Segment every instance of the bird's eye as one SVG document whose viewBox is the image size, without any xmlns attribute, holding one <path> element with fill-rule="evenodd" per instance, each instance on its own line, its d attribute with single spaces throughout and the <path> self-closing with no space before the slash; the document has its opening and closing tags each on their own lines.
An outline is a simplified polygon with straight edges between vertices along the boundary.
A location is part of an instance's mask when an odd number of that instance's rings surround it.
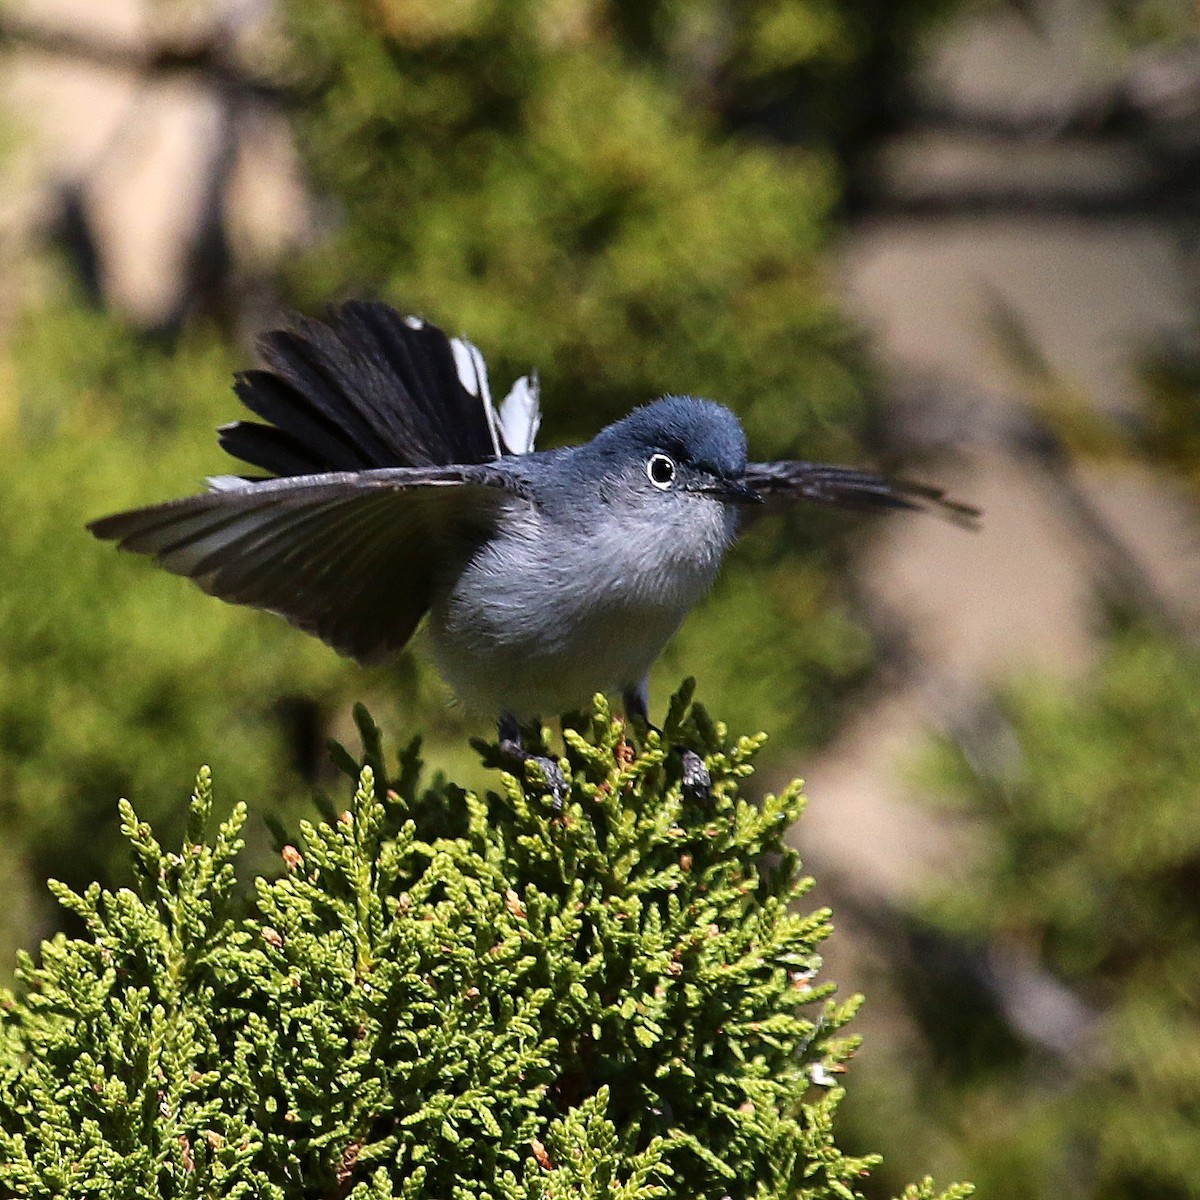
<svg viewBox="0 0 1200 1200">
<path fill-rule="evenodd" d="M 646 466 L 646 472 L 652 484 L 663 491 L 670 488 L 675 479 L 676 469 L 674 461 L 668 456 L 662 453 L 655 453 L 649 459 Z"/>
</svg>

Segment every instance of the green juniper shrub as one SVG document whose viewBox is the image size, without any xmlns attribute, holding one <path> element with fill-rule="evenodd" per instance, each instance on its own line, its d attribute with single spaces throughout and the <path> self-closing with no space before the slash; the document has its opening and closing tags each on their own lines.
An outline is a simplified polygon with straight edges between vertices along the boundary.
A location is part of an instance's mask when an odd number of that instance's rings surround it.
<svg viewBox="0 0 1200 1200">
<path fill-rule="evenodd" d="M 558 807 L 537 782 L 500 774 L 497 790 L 480 796 L 439 780 L 423 788 L 414 745 L 389 772 L 377 728 L 359 711 L 366 752 L 349 807 L 319 823 L 305 822 L 281 848 L 285 868 L 276 878 L 256 878 L 253 898 L 241 897 L 233 872 L 248 811 L 240 803 L 212 837 L 210 773 L 200 772 L 182 850 L 168 854 L 126 801 L 120 811 L 137 870 L 134 889 L 53 890 L 87 925 L 86 937 L 45 942 L 39 962 L 22 955 L 18 994 L 5 996 L 0 1024 L 0 1195 L 16 1197 L 548 1197 L 785 1197 L 850 1200 L 875 1159 L 845 1156 L 833 1139 L 839 1074 L 857 1042 L 843 1031 L 858 1001 L 837 1002 L 816 975 L 830 914 L 793 908 L 809 886 L 783 836 L 804 805 L 798 783 L 756 806 L 738 795 L 763 738 L 732 738 L 683 692 L 673 704 L 663 734 L 646 732 L 636 747 L 600 697 L 588 714 L 564 722 L 563 762 L 572 791 Z M 714 783 L 709 798 L 685 796 L 671 750 L 682 745 L 704 752 Z M 929 1182 L 907 1190 L 908 1200 L 933 1200 Z"/>
</svg>

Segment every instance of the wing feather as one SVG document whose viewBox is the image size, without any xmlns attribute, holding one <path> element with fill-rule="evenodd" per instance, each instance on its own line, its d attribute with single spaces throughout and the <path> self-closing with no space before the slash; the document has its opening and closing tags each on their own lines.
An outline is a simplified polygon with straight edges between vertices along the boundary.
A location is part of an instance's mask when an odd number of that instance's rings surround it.
<svg viewBox="0 0 1200 1200">
<path fill-rule="evenodd" d="M 979 509 L 949 498 L 944 490 L 920 483 L 853 468 L 800 461 L 785 460 L 773 462 L 753 462 L 747 464 L 744 480 L 766 500 L 787 501 L 801 499 L 828 505 L 859 510 L 888 510 L 903 509 L 932 511 L 960 525 L 975 526 L 981 514 Z"/>
<path fill-rule="evenodd" d="M 524 495 L 520 483 L 501 470 L 484 466 L 440 469 L 398 469 L 290 477 L 204 494 L 103 518 L 88 526 L 95 535 L 152 558 L 169 571 L 191 579 L 205 591 L 226 601 L 271 611 L 361 662 L 378 662 L 398 652 L 410 638 L 435 593 L 474 543 L 492 530 L 502 507 Z"/>
</svg>

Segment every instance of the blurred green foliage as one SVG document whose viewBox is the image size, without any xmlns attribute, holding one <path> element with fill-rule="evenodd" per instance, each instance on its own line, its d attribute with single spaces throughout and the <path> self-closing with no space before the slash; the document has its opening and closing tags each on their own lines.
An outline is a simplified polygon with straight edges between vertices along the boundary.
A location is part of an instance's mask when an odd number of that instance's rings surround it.
<svg viewBox="0 0 1200 1200">
<path fill-rule="evenodd" d="M 309 311 L 342 294 L 376 292 L 472 336 L 492 361 L 497 388 L 533 365 L 542 371 L 550 439 L 583 439 L 632 406 L 669 390 L 713 395 L 739 410 L 759 456 L 793 452 L 851 458 L 868 411 L 860 350 L 828 298 L 823 265 L 841 183 L 839 148 L 857 125 L 840 103 L 863 73 L 894 61 L 913 23 L 942 5 L 914 0 L 877 10 L 830 0 L 776 0 L 747 6 L 463 0 L 441 6 L 385 0 L 337 5 L 288 0 L 284 48 L 273 68 L 296 101 L 292 113 L 317 196 L 331 216 L 327 237 L 289 266 L 282 291 Z M 439 747 L 462 726 L 418 652 L 385 671 L 365 673 L 266 616 L 230 609 L 91 540 L 82 529 L 89 517 L 194 490 L 205 473 L 227 469 L 211 428 L 238 415 L 228 376 L 251 356 L 216 330 L 192 323 L 173 347 L 145 340 L 50 282 L 32 292 L 0 355 L 0 524 L 7 583 L 0 601 L 0 868 L 13 896 L 2 937 L 25 942 L 52 917 L 39 892 L 47 873 L 76 884 L 119 876 L 112 838 L 96 815 L 127 793 L 169 834 L 170 783 L 210 758 L 231 794 L 252 793 L 273 804 L 303 803 L 321 768 L 323 740 L 356 695 L 419 720 Z M 807 513 L 753 535 L 711 600 L 666 653 L 666 672 L 693 671 L 738 723 L 771 725 L 781 747 L 812 743 L 832 730 L 840 698 L 868 672 L 872 648 L 839 594 L 837 530 L 852 519 Z M 801 138 L 782 146 L 768 115 L 789 96 Z"/>
<path fill-rule="evenodd" d="M 432 6 L 393 0 L 356 0 L 336 8 L 311 0 L 290 0 L 288 79 L 309 100 L 297 109 L 300 144 L 319 192 L 337 199 L 336 231 L 293 278 L 297 295 L 313 306 L 347 290 L 377 287 L 395 302 L 462 329 L 486 349 L 506 378 L 535 365 L 543 372 L 551 437 L 577 439 L 663 390 L 709 394 L 736 406 L 761 454 L 832 448 L 847 453 L 863 405 L 861 367 L 847 327 L 830 303 L 822 276 L 841 180 L 835 147 L 840 119 L 793 129 L 790 145 L 769 140 L 761 123 L 730 127 L 728 113 L 751 105 L 746 95 L 768 86 L 795 97 L 832 98 L 851 91 L 884 42 L 942 5 L 897 3 L 874 25 L 867 6 L 807 0 L 743 4 L 601 3 L 584 0 L 517 0 Z M 887 76 L 875 78 L 875 91 L 887 93 Z"/>
<path fill-rule="evenodd" d="M 855 458 L 869 411 L 867 372 L 853 332 L 832 305 L 824 276 L 842 179 L 838 147 L 856 124 L 847 113 L 850 95 L 886 95 L 917 25 L 948 6 L 927 1 L 871 6 L 816 0 L 759 0 L 753 4 L 607 3 L 590 0 L 476 0 L 437 7 L 398 0 L 360 0 L 335 7 L 313 0 L 289 0 L 286 78 L 307 99 L 296 112 L 299 143 L 318 191 L 338 201 L 333 235 L 291 274 L 292 292 L 306 308 L 365 288 L 473 338 L 489 357 L 497 389 L 532 366 L 541 372 L 547 444 L 586 438 L 633 406 L 669 391 L 711 396 L 737 410 L 757 456 Z M 853 522 L 806 511 L 754 531 L 699 618 L 688 623 L 664 659 L 666 674 L 695 673 L 738 723 L 767 723 L 785 745 L 809 744 L 831 732 L 840 701 L 869 669 L 872 649 L 837 589 L 838 531 Z M 790 142 L 782 145 L 767 114 L 783 97 L 804 110 L 789 117 Z M 737 662 L 723 649 L 742 646 Z"/>
<path fill-rule="evenodd" d="M 198 329 L 171 352 L 148 344 L 115 321 L 68 302 L 52 302 L 19 323 L 0 362 L 0 525 L 5 582 L 0 595 L 0 837 L 5 849 L 2 870 L 12 901 L 0 919 L 5 961 L 48 917 L 42 881 L 50 874 L 82 887 L 91 879 L 119 877 L 124 855 L 108 818 L 116 796 L 129 796 L 168 830 L 181 819 L 171 783 L 203 758 L 219 763 L 230 795 L 260 792 L 277 804 L 310 803 L 311 787 L 323 768 L 325 726 L 359 695 L 374 695 L 381 708 L 410 707 L 422 699 L 421 684 L 412 668 L 364 674 L 272 617 L 220 605 L 91 539 L 83 525 L 98 514 L 192 489 L 224 463 L 212 439 L 213 426 L 232 413 L 230 348 L 209 332 Z M 430 732 L 438 736 L 438 706 L 425 696 Z"/>
<path fill-rule="evenodd" d="M 977 828 L 980 850 L 963 882 L 942 891 L 915 915 L 924 932 L 975 952 L 977 988 L 960 989 L 932 976 L 905 997 L 928 1043 L 894 1047 L 885 1068 L 897 1077 L 860 1093 L 866 1112 L 892 1109 L 898 1117 L 889 1130 L 867 1125 L 901 1171 L 907 1161 L 970 1174 L 984 1195 L 1031 1200 L 1197 1200 L 1200 1187 L 1200 652 L 1176 639 L 1129 628 L 1115 636 L 1095 678 L 1082 688 L 1037 679 L 1008 689 L 998 700 L 1001 726 L 982 744 L 943 743 L 928 765 L 930 785 L 946 797 L 947 812 Z"/>
<path fill-rule="evenodd" d="M 1110 18 L 1113 30 L 1124 43 L 1135 48 L 1149 47 L 1156 50 L 1184 44 L 1200 30 L 1200 14 L 1192 0 L 1107 0 L 1105 7 Z"/>
<path fill-rule="evenodd" d="M 1145 408 L 1144 423 L 1138 431 L 1138 450 L 1157 466 L 1164 466 L 1180 476 L 1194 494 L 1200 496 L 1200 339 L 1194 329 L 1185 342 L 1155 347 L 1144 355 L 1139 374 L 1150 401 Z"/>
</svg>

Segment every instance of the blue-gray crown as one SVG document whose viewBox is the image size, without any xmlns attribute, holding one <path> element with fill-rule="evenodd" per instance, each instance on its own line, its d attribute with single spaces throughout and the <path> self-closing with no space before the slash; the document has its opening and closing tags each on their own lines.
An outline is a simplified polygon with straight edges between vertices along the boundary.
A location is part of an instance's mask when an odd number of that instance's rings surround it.
<svg viewBox="0 0 1200 1200">
<path fill-rule="evenodd" d="M 621 459 L 658 450 L 669 455 L 677 462 L 704 469 L 722 477 L 737 478 L 744 473 L 747 457 L 745 434 L 736 416 L 728 409 L 713 401 L 685 396 L 669 396 L 639 408 L 626 417 L 603 430 L 591 444 L 594 451 L 604 458 Z"/>
</svg>

